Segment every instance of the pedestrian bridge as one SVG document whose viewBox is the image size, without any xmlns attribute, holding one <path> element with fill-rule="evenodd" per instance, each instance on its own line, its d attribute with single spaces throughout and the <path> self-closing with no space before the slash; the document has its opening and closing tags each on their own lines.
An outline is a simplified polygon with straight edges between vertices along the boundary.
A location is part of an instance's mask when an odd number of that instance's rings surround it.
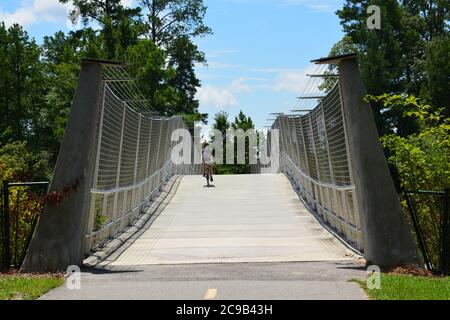
<svg viewBox="0 0 450 320">
<path fill-rule="evenodd" d="M 402 211 L 381 147 L 370 107 L 363 99 L 365 92 L 355 55 L 315 60 L 319 64 L 338 64 L 339 80 L 331 91 L 319 100 L 317 107 L 306 115 L 279 115 L 267 136 L 267 148 L 262 152 L 264 160 L 270 159 L 269 163 L 253 165 L 260 174 L 241 176 L 216 176 L 213 188 L 204 188 L 204 179 L 198 175 L 198 166 L 194 162 L 178 161 L 186 155 L 175 152 L 178 142 L 187 143 L 187 139 L 178 140 L 177 130 L 192 131 L 192 126 L 179 117 L 166 117 L 155 112 L 142 96 L 122 64 L 108 61 L 83 60 L 78 86 L 50 189 L 59 201 L 46 205 L 44 213 L 40 218 L 22 267 L 23 272 L 62 271 L 73 265 L 82 265 L 85 258 L 91 256 L 86 263 L 98 266 L 121 267 L 135 265 L 247 262 L 326 261 L 347 260 L 354 252 L 361 251 L 368 263 L 384 266 L 419 263 L 418 253 Z M 195 160 L 195 136 L 194 151 L 190 160 Z"/>
</svg>

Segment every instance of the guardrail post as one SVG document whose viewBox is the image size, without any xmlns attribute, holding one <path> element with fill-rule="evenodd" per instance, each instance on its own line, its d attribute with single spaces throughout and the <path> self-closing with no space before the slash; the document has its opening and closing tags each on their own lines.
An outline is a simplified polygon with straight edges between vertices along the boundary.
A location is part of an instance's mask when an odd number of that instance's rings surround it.
<svg viewBox="0 0 450 320">
<path fill-rule="evenodd" d="M 338 59 L 341 90 L 345 122 L 348 138 L 348 146 L 356 191 L 357 202 L 364 242 L 364 252 L 367 263 L 377 265 L 381 267 L 391 267 L 400 265 L 421 264 L 419 254 L 402 209 L 388 166 L 380 141 L 370 104 L 364 102 L 363 98 L 367 93 L 359 70 L 356 56 L 350 56 Z"/>
<path fill-rule="evenodd" d="M 3 230 L 3 262 L 5 270 L 9 270 L 11 263 L 10 240 L 10 233 L 9 200 L 9 185 L 7 181 L 4 181 L 3 184 L 3 221 L 3 226 L 2 224 Z"/>
<path fill-rule="evenodd" d="M 104 65 L 122 65 L 118 63 L 83 59 L 77 87 L 64 137 L 62 142 L 49 191 L 58 194 L 62 194 L 62 199 L 55 204 L 45 204 L 44 213 L 40 217 L 21 268 L 22 273 L 66 271 L 69 265 L 82 265 L 87 242 L 86 237 L 89 217 L 91 190 L 93 183 L 96 162 L 97 140 L 103 83 L 102 78 L 102 69 Z"/>
</svg>

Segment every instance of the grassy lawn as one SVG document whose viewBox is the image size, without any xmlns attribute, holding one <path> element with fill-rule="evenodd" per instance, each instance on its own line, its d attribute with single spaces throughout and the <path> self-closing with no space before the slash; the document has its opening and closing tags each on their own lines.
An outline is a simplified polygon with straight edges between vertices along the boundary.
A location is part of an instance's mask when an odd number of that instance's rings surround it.
<svg viewBox="0 0 450 320">
<path fill-rule="evenodd" d="M 50 290 L 63 284 L 64 280 L 63 275 L 25 275 L 15 274 L 11 275 L 7 274 L 0 274 L 0 300 L 33 300 L 38 298 Z"/>
<path fill-rule="evenodd" d="M 412 276 L 408 275 L 387 274 L 383 273 L 381 277 L 381 290 L 369 290 L 366 285 L 366 282 L 362 280 L 356 280 L 365 290 L 370 298 L 374 300 L 450 300 L 450 278 L 436 278 Z"/>
</svg>

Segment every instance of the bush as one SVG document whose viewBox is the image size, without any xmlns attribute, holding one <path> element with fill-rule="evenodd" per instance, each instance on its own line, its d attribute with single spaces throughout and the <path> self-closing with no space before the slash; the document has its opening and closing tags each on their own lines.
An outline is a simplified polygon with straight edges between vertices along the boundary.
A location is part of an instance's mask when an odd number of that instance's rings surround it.
<svg viewBox="0 0 450 320">
<path fill-rule="evenodd" d="M 395 133 L 383 136 L 381 140 L 386 152 L 389 165 L 394 167 L 399 174 L 401 189 L 406 191 L 425 190 L 439 191 L 450 187 L 450 119 L 442 115 L 444 110 L 431 111 L 435 109 L 413 96 L 391 95 L 387 94 L 378 97 L 368 96 L 369 101 L 381 102 L 388 112 L 393 111 L 399 113 L 403 119 L 412 122 L 417 131 L 404 137 Z M 441 222 L 440 215 L 442 211 L 442 202 L 440 197 L 417 195 L 414 199 L 420 225 L 434 265 L 439 267 L 440 245 L 440 228 Z M 402 204 L 407 211 L 406 200 Z M 393 132 L 397 131 L 394 126 Z"/>
<path fill-rule="evenodd" d="M 416 123 L 417 127 L 417 132 L 411 134 L 403 137 L 396 134 L 396 133 L 383 136 L 382 141 L 383 146 L 388 154 L 388 162 L 397 169 L 400 176 L 402 190 L 415 190 L 419 189 L 440 190 L 450 186 L 450 119 L 442 115 L 442 109 L 434 112 L 432 107 L 423 103 L 420 99 L 412 96 L 407 96 L 387 94 L 378 97 L 368 96 L 369 101 L 381 101 L 385 108 L 392 110 L 401 112 L 402 117 L 408 121 Z"/>
<path fill-rule="evenodd" d="M 12 262 L 19 264 L 26 249 L 27 241 L 30 236 L 36 221 L 43 208 L 43 197 L 39 195 L 28 187 L 9 187 L 9 194 L 10 236 L 10 249 L 12 256 Z M 7 145 L 0 148 L 0 181 L 16 182 L 45 181 L 49 178 L 50 172 L 45 153 L 35 155 L 27 149 L 27 142 L 15 142 Z M 2 240 L 0 243 L 0 252 L 4 251 Z M 1 195 L 3 198 L 3 189 Z"/>
<path fill-rule="evenodd" d="M 47 181 L 51 178 L 51 171 L 48 164 L 48 156 L 46 152 L 42 152 L 36 154 L 28 150 L 27 142 L 23 141 L 19 141 L 17 142 L 9 143 L 0 148 L 0 178 L 2 181 L 6 180 L 18 182 L 31 181 L 36 181 L 40 180 Z"/>
</svg>

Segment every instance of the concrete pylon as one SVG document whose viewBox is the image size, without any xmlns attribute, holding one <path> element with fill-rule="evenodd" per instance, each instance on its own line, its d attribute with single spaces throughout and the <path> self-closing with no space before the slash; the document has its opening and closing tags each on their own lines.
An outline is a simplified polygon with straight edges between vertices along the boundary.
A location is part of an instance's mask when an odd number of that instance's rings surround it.
<svg viewBox="0 0 450 320">
<path fill-rule="evenodd" d="M 320 63 L 338 63 L 340 84 L 346 129 L 348 138 L 348 145 L 351 161 L 351 168 L 355 185 L 364 244 L 364 253 L 368 264 L 383 267 L 388 267 L 412 264 L 420 264 L 420 259 L 417 248 L 408 225 L 401 206 L 399 197 L 395 189 L 381 144 L 370 104 L 362 100 L 367 93 L 359 69 L 356 55 L 348 55 L 329 59 L 315 60 Z"/>
<path fill-rule="evenodd" d="M 67 267 L 73 265 L 82 266 L 87 221 L 89 212 L 90 192 L 93 180 L 96 156 L 96 137 L 101 106 L 102 74 L 102 62 L 94 60 L 83 60 L 77 89 L 74 98 L 69 119 L 59 153 L 51 185 L 49 191 L 58 193 L 62 195 L 62 200 L 56 204 L 46 204 L 42 215 L 39 220 L 24 261 L 21 268 L 21 272 L 47 272 L 66 271 Z"/>
</svg>

